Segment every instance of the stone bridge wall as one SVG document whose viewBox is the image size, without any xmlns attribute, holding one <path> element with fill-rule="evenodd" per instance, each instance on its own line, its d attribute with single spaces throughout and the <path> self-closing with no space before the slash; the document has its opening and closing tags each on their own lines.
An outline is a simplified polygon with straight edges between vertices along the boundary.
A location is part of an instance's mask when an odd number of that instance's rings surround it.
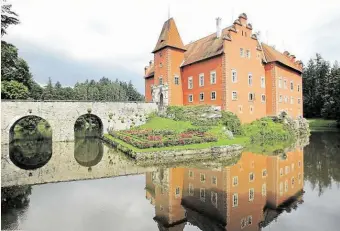
<svg viewBox="0 0 340 231">
<path fill-rule="evenodd" d="M 156 103 L 130 102 L 95 102 L 73 101 L 17 101 L 1 101 L 1 143 L 6 144 L 10 142 L 9 133 L 12 126 L 21 118 L 31 115 L 38 116 L 44 119 L 50 124 L 52 131 L 52 141 L 74 141 L 74 125 L 79 116 L 89 113 L 87 109 L 91 109 L 91 114 L 98 116 L 101 120 L 103 125 L 103 132 L 106 133 L 110 127 L 117 130 L 127 129 L 132 123 L 139 124 L 145 123 L 145 115 L 158 109 Z M 112 112 L 112 117 L 110 120 L 109 116 Z"/>
</svg>

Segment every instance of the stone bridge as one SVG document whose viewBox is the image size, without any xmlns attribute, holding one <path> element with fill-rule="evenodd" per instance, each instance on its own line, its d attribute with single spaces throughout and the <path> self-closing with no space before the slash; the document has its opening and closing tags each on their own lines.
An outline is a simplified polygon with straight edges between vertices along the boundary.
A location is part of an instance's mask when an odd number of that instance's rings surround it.
<svg viewBox="0 0 340 231">
<path fill-rule="evenodd" d="M 13 129 L 16 123 L 21 119 L 28 116 L 37 116 L 46 120 L 52 128 L 52 141 L 74 141 L 74 124 L 79 117 L 85 114 L 90 114 L 96 116 L 101 122 L 102 128 L 102 132 L 106 132 L 111 128 L 118 130 L 129 128 L 132 123 L 138 125 L 145 122 L 145 116 L 149 113 L 157 110 L 157 106 L 155 103 L 133 102 L 103 102 L 81 101 L 23 101 L 17 100 L 13 101 L 1 101 L 1 144 L 7 144 L 11 141 L 10 136 L 11 129 Z"/>
</svg>

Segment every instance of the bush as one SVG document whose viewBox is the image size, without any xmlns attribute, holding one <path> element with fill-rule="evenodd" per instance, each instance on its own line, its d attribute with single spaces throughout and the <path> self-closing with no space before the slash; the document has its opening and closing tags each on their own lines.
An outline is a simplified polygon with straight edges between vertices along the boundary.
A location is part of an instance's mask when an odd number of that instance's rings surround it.
<svg viewBox="0 0 340 231">
<path fill-rule="evenodd" d="M 242 133 L 242 128 L 240 119 L 233 113 L 232 112 L 222 111 L 222 116 L 221 121 L 222 125 L 224 125 L 225 126 L 227 130 L 231 131 L 233 134 L 237 135 L 241 135 Z"/>
<path fill-rule="evenodd" d="M 264 118 L 257 120 L 252 122 L 252 123 L 244 125 L 243 129 L 246 136 L 250 137 L 251 142 L 254 143 L 271 143 L 274 141 L 287 141 L 294 138 L 290 131 L 281 123 L 276 123 L 270 118 Z"/>
</svg>

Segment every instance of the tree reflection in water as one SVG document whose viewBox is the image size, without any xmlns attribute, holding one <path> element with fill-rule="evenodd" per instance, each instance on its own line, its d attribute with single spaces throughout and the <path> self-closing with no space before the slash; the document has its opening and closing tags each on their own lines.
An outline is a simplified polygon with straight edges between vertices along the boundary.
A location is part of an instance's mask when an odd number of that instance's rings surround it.
<svg viewBox="0 0 340 231">
<path fill-rule="evenodd" d="M 93 166 L 97 165 L 102 159 L 103 155 L 103 144 L 101 140 L 97 138 L 83 138 L 85 139 L 76 138 L 75 143 L 74 159 L 82 166 L 87 167 L 89 167 L 89 172 L 91 171 Z"/>
<path fill-rule="evenodd" d="M 18 167 L 22 169 L 29 170 L 35 169 L 39 168 L 43 166 L 49 161 L 52 156 L 52 139 L 45 139 L 43 140 L 16 140 L 10 143 L 9 149 L 9 153 L 11 161 Z"/>
<path fill-rule="evenodd" d="M 320 197 L 326 188 L 330 187 L 333 181 L 340 183 L 340 133 L 332 132 L 316 132 L 311 134 L 310 140 L 310 144 L 304 148 L 305 155 L 304 159 L 305 173 L 305 179 L 310 182 L 313 190 L 316 189 Z"/>
</svg>

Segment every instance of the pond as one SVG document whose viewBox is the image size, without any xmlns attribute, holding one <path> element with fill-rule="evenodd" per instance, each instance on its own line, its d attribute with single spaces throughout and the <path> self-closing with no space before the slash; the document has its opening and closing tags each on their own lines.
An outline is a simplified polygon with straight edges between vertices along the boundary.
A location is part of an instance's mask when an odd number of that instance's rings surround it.
<svg viewBox="0 0 340 231">
<path fill-rule="evenodd" d="M 227 165 L 220 162 L 207 162 L 196 165 L 192 164 L 167 167 L 157 166 L 140 166 L 114 150 L 101 143 L 100 139 L 90 138 L 79 139 L 71 143 L 51 143 L 17 141 L 9 147 L 1 147 L 9 150 L 10 158 L 2 157 L 2 186 L 13 186 L 2 188 L 2 229 L 15 230 L 174 230 L 319 230 L 329 231 L 337 230 L 340 225 L 340 133 L 330 132 L 313 132 L 306 147 L 297 147 L 292 150 L 279 155 L 262 154 L 246 151 L 241 154 L 236 161 Z M 33 157 L 38 166 L 34 167 L 34 163 L 26 161 L 27 157 Z M 4 201 L 5 195 L 16 199 Z"/>
</svg>

